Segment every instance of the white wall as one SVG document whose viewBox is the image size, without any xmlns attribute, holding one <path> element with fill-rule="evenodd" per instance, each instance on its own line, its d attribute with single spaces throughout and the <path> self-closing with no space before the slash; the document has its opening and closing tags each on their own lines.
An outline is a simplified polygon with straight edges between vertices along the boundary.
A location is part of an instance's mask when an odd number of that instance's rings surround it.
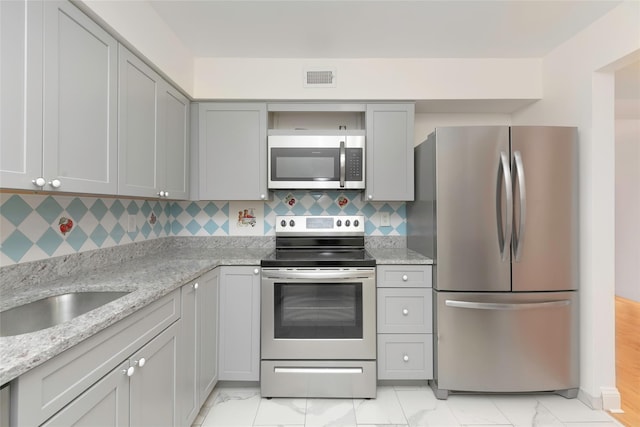
<svg viewBox="0 0 640 427">
<path fill-rule="evenodd" d="M 579 34 L 554 50 L 543 59 L 543 99 L 513 115 L 513 124 L 575 125 L 579 127 L 580 209 L 581 345 L 581 397 L 596 407 L 619 408 L 619 395 L 615 387 L 615 342 L 614 313 L 615 262 L 614 197 L 615 188 L 614 121 L 614 69 L 605 67 L 622 67 L 622 61 L 632 61 L 631 56 L 640 52 L 640 2 L 626 1 Z"/>
<path fill-rule="evenodd" d="M 615 291 L 618 296 L 640 302 L 640 246 L 637 241 L 640 233 L 640 119 L 617 119 L 615 127 L 615 159 L 616 167 L 615 180 L 616 192 L 615 211 L 616 235 L 615 250 L 616 254 L 615 267 L 616 284 Z"/>
<path fill-rule="evenodd" d="M 204 99 L 341 100 L 495 99 L 540 99 L 542 94 L 541 77 L 541 60 L 533 58 L 519 59 L 315 59 L 228 58 L 197 58 L 195 62 L 195 80 L 194 97 Z M 307 67 L 335 67 L 337 76 L 335 88 L 303 88 L 303 70 Z"/>
<path fill-rule="evenodd" d="M 511 125 L 511 114 L 500 114 L 460 113 L 415 113 L 414 140 L 414 145 L 417 145 L 424 141 L 430 133 L 434 131 L 436 127 L 457 126 L 479 126 L 502 125 Z"/>
</svg>

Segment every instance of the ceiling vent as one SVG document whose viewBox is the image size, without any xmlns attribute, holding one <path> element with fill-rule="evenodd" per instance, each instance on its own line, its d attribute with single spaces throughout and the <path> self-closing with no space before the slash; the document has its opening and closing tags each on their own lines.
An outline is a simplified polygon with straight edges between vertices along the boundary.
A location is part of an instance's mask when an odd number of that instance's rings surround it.
<svg viewBox="0 0 640 427">
<path fill-rule="evenodd" d="M 306 88 L 321 88 L 336 87 L 336 69 L 331 69 L 324 68 L 322 69 L 305 69 L 303 78 L 304 84 L 302 85 Z"/>
</svg>

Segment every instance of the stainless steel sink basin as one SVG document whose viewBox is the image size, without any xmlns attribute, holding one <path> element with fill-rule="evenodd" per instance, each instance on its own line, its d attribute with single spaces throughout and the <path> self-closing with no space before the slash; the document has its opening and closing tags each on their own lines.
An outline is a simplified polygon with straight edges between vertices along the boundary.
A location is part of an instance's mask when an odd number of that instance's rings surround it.
<svg viewBox="0 0 640 427">
<path fill-rule="evenodd" d="M 107 292 L 78 292 L 49 297 L 9 309 L 0 313 L 0 336 L 12 336 L 37 331 L 51 327 L 74 318 L 128 294 L 130 292 Z"/>
</svg>

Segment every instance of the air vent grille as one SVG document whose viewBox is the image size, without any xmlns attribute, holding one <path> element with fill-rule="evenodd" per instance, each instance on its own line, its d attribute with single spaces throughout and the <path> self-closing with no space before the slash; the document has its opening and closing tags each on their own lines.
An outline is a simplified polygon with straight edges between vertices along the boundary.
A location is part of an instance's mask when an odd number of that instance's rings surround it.
<svg viewBox="0 0 640 427">
<path fill-rule="evenodd" d="M 304 87 L 336 87 L 336 74 L 335 70 L 327 69 L 308 69 L 304 71 Z"/>
</svg>

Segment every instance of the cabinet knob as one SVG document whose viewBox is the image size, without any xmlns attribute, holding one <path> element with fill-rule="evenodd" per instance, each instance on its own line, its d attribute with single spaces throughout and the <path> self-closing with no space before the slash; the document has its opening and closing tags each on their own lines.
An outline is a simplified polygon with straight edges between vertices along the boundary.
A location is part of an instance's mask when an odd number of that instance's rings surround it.
<svg viewBox="0 0 640 427">
<path fill-rule="evenodd" d="M 39 177 L 31 181 L 36 186 L 42 188 L 46 184 L 46 180 L 42 177 Z"/>
<path fill-rule="evenodd" d="M 165 197 L 165 192 L 162 190 L 156 194 L 160 197 Z"/>
<path fill-rule="evenodd" d="M 266 199 L 266 195 L 265 194 L 261 194 L 260 197 L 261 200 L 265 200 Z"/>
<path fill-rule="evenodd" d="M 259 272 L 260 272 L 258 268 L 255 268 L 253 272 L 255 273 L 253 274 L 259 274 Z"/>
<path fill-rule="evenodd" d="M 373 200 L 373 195 L 371 194 L 368 195 L 368 200 Z"/>
<path fill-rule="evenodd" d="M 404 281 L 408 281 L 408 277 L 406 274 L 402 276 L 402 280 Z"/>
<path fill-rule="evenodd" d="M 57 189 L 61 187 L 61 181 L 58 179 L 54 179 L 51 181 L 47 183 L 52 187 Z"/>
<path fill-rule="evenodd" d="M 409 356 L 405 354 L 403 357 L 403 361 L 406 362 L 410 361 L 409 360 Z"/>
<path fill-rule="evenodd" d="M 193 289 L 196 290 L 198 289 L 199 285 L 197 282 L 193 284 Z"/>
<path fill-rule="evenodd" d="M 136 365 L 140 367 L 142 367 L 144 366 L 146 362 L 145 358 L 141 358 L 138 360 L 134 361 L 134 365 Z M 132 369 L 131 367 L 130 369 Z"/>
<path fill-rule="evenodd" d="M 122 371 L 124 375 L 125 374 L 129 377 L 130 377 L 134 374 L 135 370 L 136 369 L 132 366 L 127 369 Z"/>
<path fill-rule="evenodd" d="M 169 192 L 167 191 L 165 191 L 165 197 L 169 197 Z"/>
<path fill-rule="evenodd" d="M 402 313 L 405 317 L 406 316 L 409 314 L 409 310 L 406 308 L 405 307 L 402 311 Z"/>
</svg>

